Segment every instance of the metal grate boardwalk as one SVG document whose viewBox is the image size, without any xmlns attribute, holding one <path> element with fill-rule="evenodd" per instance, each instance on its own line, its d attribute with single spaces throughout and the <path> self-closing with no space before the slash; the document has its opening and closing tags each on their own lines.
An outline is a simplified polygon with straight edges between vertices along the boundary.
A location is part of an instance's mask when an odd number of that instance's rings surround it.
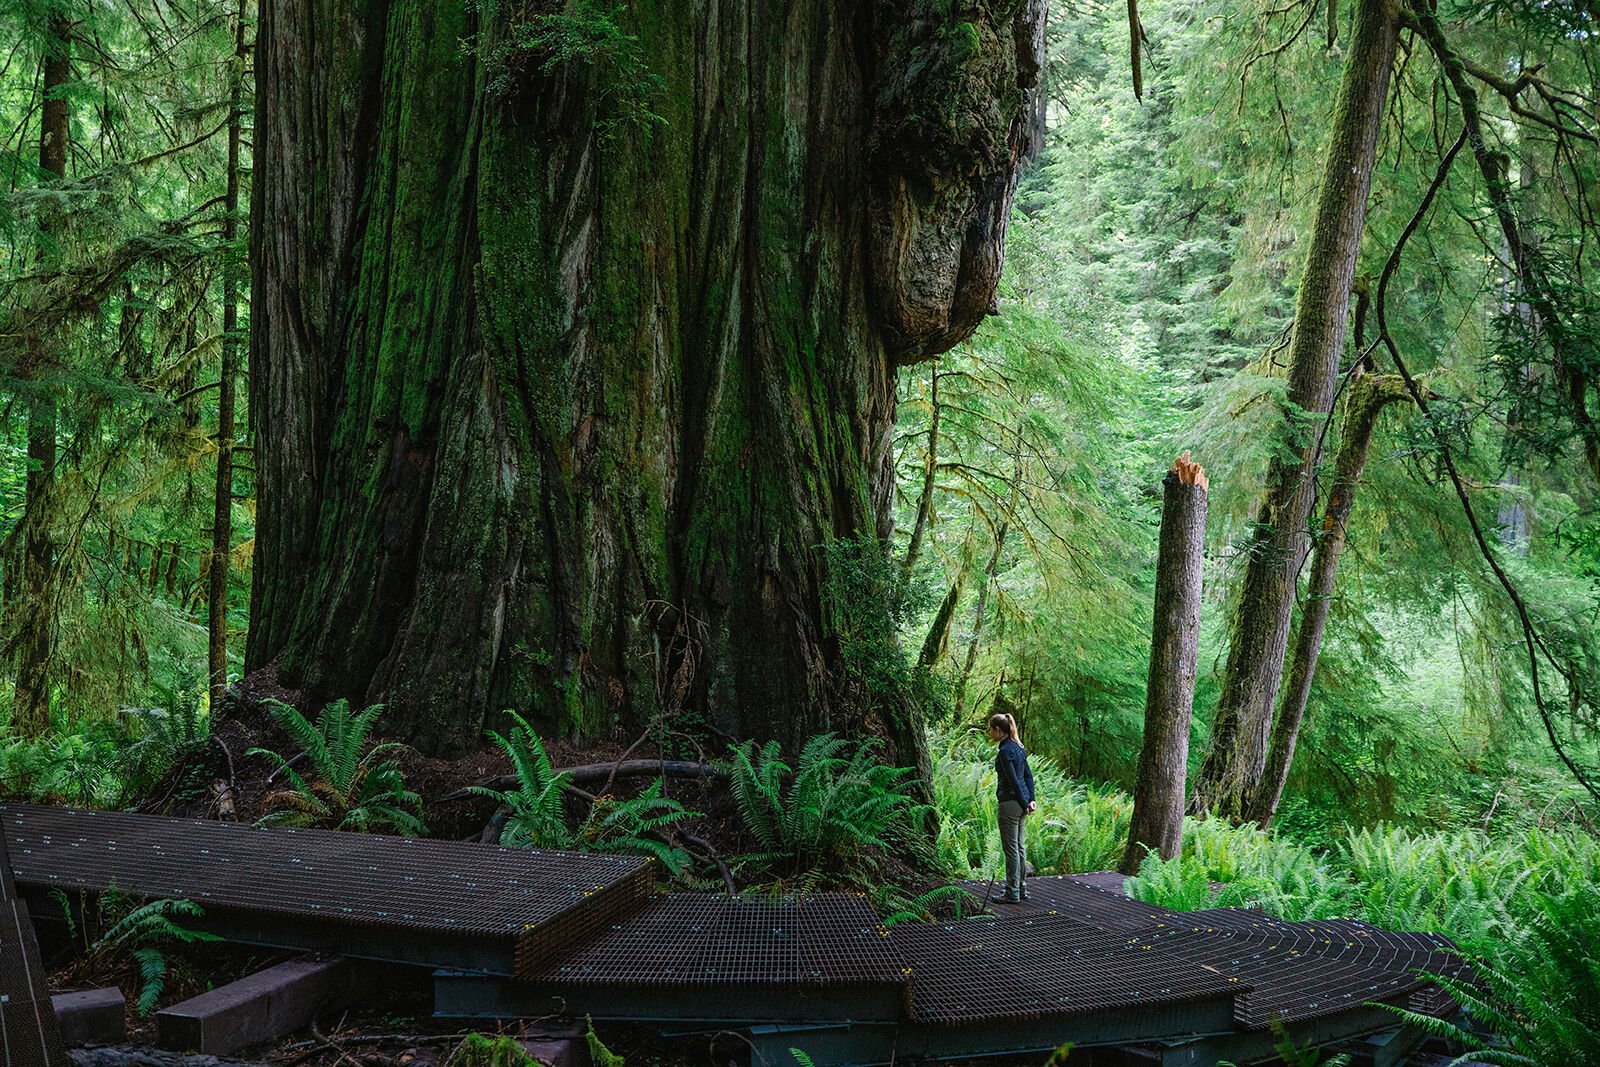
<svg viewBox="0 0 1600 1067">
<path fill-rule="evenodd" d="M 864 898 L 846 894 L 823 894 L 797 899 L 764 900 L 696 894 L 673 894 L 656 897 L 636 913 L 614 923 L 566 955 L 528 973 L 528 979 L 558 982 L 663 985 L 761 984 L 779 986 L 850 984 L 903 985 L 902 965 L 875 910 Z"/>
<path fill-rule="evenodd" d="M 687 1025 L 798 1028 L 820 1042 L 832 1034 L 852 1062 L 877 1053 L 939 1056 L 1145 1042 L 1243 1060 L 1271 1047 L 1264 1029 L 1276 1018 L 1321 1042 L 1392 1025 L 1392 1017 L 1368 1005 L 1375 1000 L 1440 1014 L 1454 1010 L 1421 972 L 1464 973 L 1447 940 L 1434 935 L 1389 932 L 1352 919 L 1286 923 L 1243 908 L 1182 913 L 1132 900 L 1111 888 L 1110 878 L 1040 877 L 1029 880 L 1031 900 L 972 921 L 884 926 L 866 899 L 841 893 L 778 900 L 653 892 L 652 867 L 643 859 L 303 830 L 271 830 L 231 824 L 14 804 L 0 807 L 17 884 L 26 891 L 119 889 L 139 897 L 186 897 L 206 907 L 205 924 L 235 940 L 434 966 L 436 1011 L 458 1015 L 537 1015 L 555 1011 Z M 980 900 L 990 885 L 963 883 Z"/>
<path fill-rule="evenodd" d="M 1240 1001 L 1236 1015 L 1241 1027 L 1264 1030 L 1275 1017 L 1287 1023 L 1338 1014 L 1371 1002 L 1432 1005 L 1436 999 L 1412 995 L 1433 992 L 1425 973 L 1462 974 L 1466 969 L 1448 941 L 1435 935 L 1390 932 L 1353 920 L 1295 922 L 1277 921 L 1243 910 L 1225 909 L 1182 914 L 1129 935 L 1126 943 L 1175 956 L 1239 980 L 1251 989 Z"/>
<path fill-rule="evenodd" d="M 208 922 L 239 939 L 291 948 L 322 949 L 434 965 L 464 965 L 505 974 L 523 973 L 634 907 L 652 892 L 653 878 L 648 862 L 640 858 L 499 848 L 464 843 L 311 830 L 267 829 L 215 822 L 15 804 L 0 808 L 17 883 L 25 889 L 102 890 L 113 886 L 140 898 L 188 897 L 205 907 Z"/>
<path fill-rule="evenodd" d="M 1068 916 L 1048 915 L 1028 919 L 960 922 L 940 925 L 904 924 L 892 928 L 894 946 L 904 954 L 910 974 L 912 1016 L 923 1021 L 950 1024 L 994 1020 L 1081 1016 L 1117 1008 L 1136 1007 L 1155 1010 L 1193 1002 L 1217 1002 L 1226 1016 L 1236 997 L 1248 989 L 1236 978 L 1219 975 L 1183 958 L 1133 945 L 1125 935 L 1098 930 Z"/>
</svg>

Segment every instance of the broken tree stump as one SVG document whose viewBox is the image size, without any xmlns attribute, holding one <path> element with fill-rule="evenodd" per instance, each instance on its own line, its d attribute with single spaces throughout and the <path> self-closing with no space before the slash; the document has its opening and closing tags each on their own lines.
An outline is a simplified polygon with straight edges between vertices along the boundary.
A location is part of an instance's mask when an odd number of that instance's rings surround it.
<svg viewBox="0 0 1600 1067">
<path fill-rule="evenodd" d="M 1163 499 L 1143 743 L 1139 761 L 1129 839 L 1119 870 L 1124 874 L 1135 874 L 1148 851 L 1169 858 L 1177 854 L 1181 844 L 1190 726 L 1196 677 L 1208 482 L 1203 469 L 1184 452 L 1163 480 Z"/>
</svg>

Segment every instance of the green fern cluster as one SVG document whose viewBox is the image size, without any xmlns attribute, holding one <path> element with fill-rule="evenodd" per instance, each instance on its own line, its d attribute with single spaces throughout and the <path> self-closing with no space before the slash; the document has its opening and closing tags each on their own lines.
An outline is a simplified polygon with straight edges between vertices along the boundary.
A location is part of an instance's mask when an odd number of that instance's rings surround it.
<svg viewBox="0 0 1600 1067">
<path fill-rule="evenodd" d="M 758 851 L 738 858 L 737 866 L 798 875 L 821 870 L 849 870 L 868 846 L 887 848 L 910 839 L 911 823 L 927 810 L 910 795 L 911 769 L 887 767 L 878 762 L 879 745 L 871 740 L 856 746 L 828 732 L 809 739 L 792 768 L 780 757 L 780 746 L 774 741 L 758 748 L 753 741 L 732 748 L 728 765 L 731 787 L 743 825 L 757 843 Z"/>
<path fill-rule="evenodd" d="M 142 1017 L 152 1011 L 164 990 L 169 972 L 167 952 L 172 946 L 221 940 L 217 935 L 186 928 L 181 921 L 203 917 L 202 906 L 185 899 L 163 899 L 137 904 L 114 886 L 100 895 L 92 912 L 84 908 L 82 928 L 77 924 L 73 907 L 66 895 L 58 890 L 51 893 L 67 923 L 70 937 L 80 939 L 89 968 L 128 955 L 139 971 L 139 989 L 135 1007 Z"/>
<path fill-rule="evenodd" d="M 575 831 L 567 825 L 565 797 L 571 784 L 569 775 L 557 772 L 535 730 L 518 713 L 507 711 L 514 723 L 509 737 L 490 730 L 489 736 L 509 756 L 518 786 L 508 791 L 473 786 L 471 792 L 491 798 L 509 811 L 502 834 L 502 843 L 519 846 L 652 856 L 673 876 L 683 873 L 689 865 L 689 854 L 661 839 L 671 825 L 697 815 L 664 794 L 664 781 L 659 778 L 633 798 L 622 798 L 606 795 L 595 798 L 584 821 Z"/>
<path fill-rule="evenodd" d="M 206 705 L 207 694 L 199 672 L 191 667 L 179 670 L 173 682 L 157 682 L 153 684 L 153 695 L 157 698 L 150 706 L 124 707 L 121 712 L 133 724 L 138 736 L 130 750 L 130 759 L 139 767 L 167 767 L 197 751 L 207 742 L 209 735 L 209 716 Z"/>
<path fill-rule="evenodd" d="M 253 748 L 246 754 L 263 756 L 285 775 L 289 786 L 267 795 L 266 802 L 272 810 L 259 821 L 264 825 L 323 827 L 362 832 L 390 829 L 405 835 L 424 835 L 420 796 L 406 789 L 398 765 L 382 756 L 405 747 L 396 742 L 368 745 L 370 734 L 385 707 L 379 703 L 355 715 L 343 698 L 326 706 L 314 724 L 289 705 L 269 700 L 267 710 L 305 754 L 311 774 L 302 776 L 284 756 L 267 749 Z"/>
<path fill-rule="evenodd" d="M 179 670 L 175 683 L 154 683 L 150 706 L 123 707 L 117 717 L 75 718 L 59 705 L 51 710 L 49 729 L 36 738 L 7 737 L 0 741 L 0 794 L 103 808 L 126 807 L 160 782 L 174 766 L 192 758 L 205 744 L 210 734 L 203 687 L 195 682 L 195 672 Z"/>
<path fill-rule="evenodd" d="M 1401 1011 L 1407 1020 L 1465 1046 L 1469 1052 L 1460 1059 L 1517 1067 L 1591 1067 L 1600 1063 L 1600 888 L 1589 884 L 1557 894 L 1536 893 L 1536 908 L 1518 935 L 1508 940 L 1495 961 L 1481 963 L 1475 970 L 1476 982 L 1439 976 L 1436 980 L 1464 1007 L 1475 1028 L 1470 1029 L 1427 1016 Z M 1484 1029 L 1496 1036 L 1492 1041 L 1479 1036 Z"/>
</svg>

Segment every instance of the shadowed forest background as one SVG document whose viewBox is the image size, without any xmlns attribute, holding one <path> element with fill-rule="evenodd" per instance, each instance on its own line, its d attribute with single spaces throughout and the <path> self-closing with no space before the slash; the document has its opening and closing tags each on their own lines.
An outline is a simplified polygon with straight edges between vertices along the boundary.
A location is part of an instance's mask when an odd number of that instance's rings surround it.
<svg viewBox="0 0 1600 1067">
<path fill-rule="evenodd" d="M 972 728 L 997 710 L 1016 715 L 1042 785 L 1029 853 L 1039 871 L 1100 871 L 1122 860 L 1144 733 L 1164 472 L 1188 449 L 1210 477 L 1184 847 L 1144 861 L 1134 892 L 1176 907 L 1238 902 L 1296 918 L 1352 913 L 1393 928 L 1439 930 L 1526 980 L 1504 993 L 1532 1051 L 1571 1049 L 1593 1017 L 1600 770 L 1600 323 L 1600 49 L 1588 0 L 1397 7 L 1372 0 L 1095 3 L 876 3 L 844 16 L 822 5 L 714 33 L 646 3 L 363 5 L 318 14 L 289 3 L 9 1 L 0 16 L 0 723 L 0 786 L 7 795 L 94 806 L 269 815 L 268 759 L 207 741 L 230 719 L 282 758 L 309 746 L 320 709 L 383 706 L 351 729 L 413 746 L 368 755 L 372 775 L 287 807 L 315 823 L 412 832 L 469 822 L 435 801 L 502 746 L 503 800 L 533 843 L 635 846 L 715 882 L 696 849 L 646 833 L 688 817 L 649 785 L 623 833 L 562 808 L 552 766 L 639 756 L 732 763 L 735 781 L 777 783 L 802 753 L 922 808 L 926 868 L 985 878 L 997 865 L 991 752 Z M 838 859 L 837 843 L 785 841 L 794 865 L 733 864 L 741 883 L 783 882 Z M 1330 151 L 1361 179 L 1334 200 Z M 746 843 L 773 851 L 741 795 Z"/>
</svg>

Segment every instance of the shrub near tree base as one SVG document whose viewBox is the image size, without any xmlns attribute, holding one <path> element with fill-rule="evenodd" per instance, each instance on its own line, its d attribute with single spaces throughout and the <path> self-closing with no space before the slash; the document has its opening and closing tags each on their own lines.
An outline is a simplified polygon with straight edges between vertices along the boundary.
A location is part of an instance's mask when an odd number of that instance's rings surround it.
<svg viewBox="0 0 1600 1067">
<path fill-rule="evenodd" d="M 514 724 L 509 738 L 491 730 L 488 735 L 508 754 L 518 783 L 514 790 L 495 790 L 478 785 L 468 791 L 494 800 L 507 812 L 501 843 L 516 846 L 644 855 L 655 859 L 674 877 L 684 872 L 690 860 L 687 852 L 659 838 L 671 825 L 699 814 L 685 809 L 679 802 L 663 795 L 663 780 L 658 778 L 635 797 L 619 798 L 608 794 L 589 799 L 588 815 L 575 831 L 567 825 L 566 802 L 569 795 L 587 796 L 574 788 L 568 774 L 556 772 L 537 733 L 519 714 L 507 710 Z"/>
<path fill-rule="evenodd" d="M 285 757 L 268 749 L 252 748 L 246 754 L 268 757 L 285 776 L 290 786 L 270 794 L 265 800 L 274 809 L 259 821 L 264 825 L 322 827 L 362 832 L 390 829 L 402 834 L 416 836 L 427 833 L 421 817 L 421 797 L 405 789 L 399 766 L 380 756 L 406 747 L 393 742 L 368 746 L 369 735 L 385 707 L 379 703 L 354 716 L 343 698 L 327 705 L 314 725 L 292 706 L 275 701 L 267 701 L 267 710 L 301 748 L 310 767 L 310 777 L 302 776 Z"/>
<path fill-rule="evenodd" d="M 826 870 L 847 880 L 858 873 L 864 847 L 887 849 L 914 839 L 913 825 L 928 809 L 909 793 L 914 784 L 912 769 L 887 767 L 878 762 L 879 748 L 873 740 L 855 745 L 830 733 L 814 736 L 804 745 L 793 769 L 781 757 L 777 741 L 757 748 L 753 741 L 732 748 L 727 764 L 731 787 L 743 825 L 760 849 L 737 858 L 734 866 L 778 877 L 798 877 Z"/>
</svg>

